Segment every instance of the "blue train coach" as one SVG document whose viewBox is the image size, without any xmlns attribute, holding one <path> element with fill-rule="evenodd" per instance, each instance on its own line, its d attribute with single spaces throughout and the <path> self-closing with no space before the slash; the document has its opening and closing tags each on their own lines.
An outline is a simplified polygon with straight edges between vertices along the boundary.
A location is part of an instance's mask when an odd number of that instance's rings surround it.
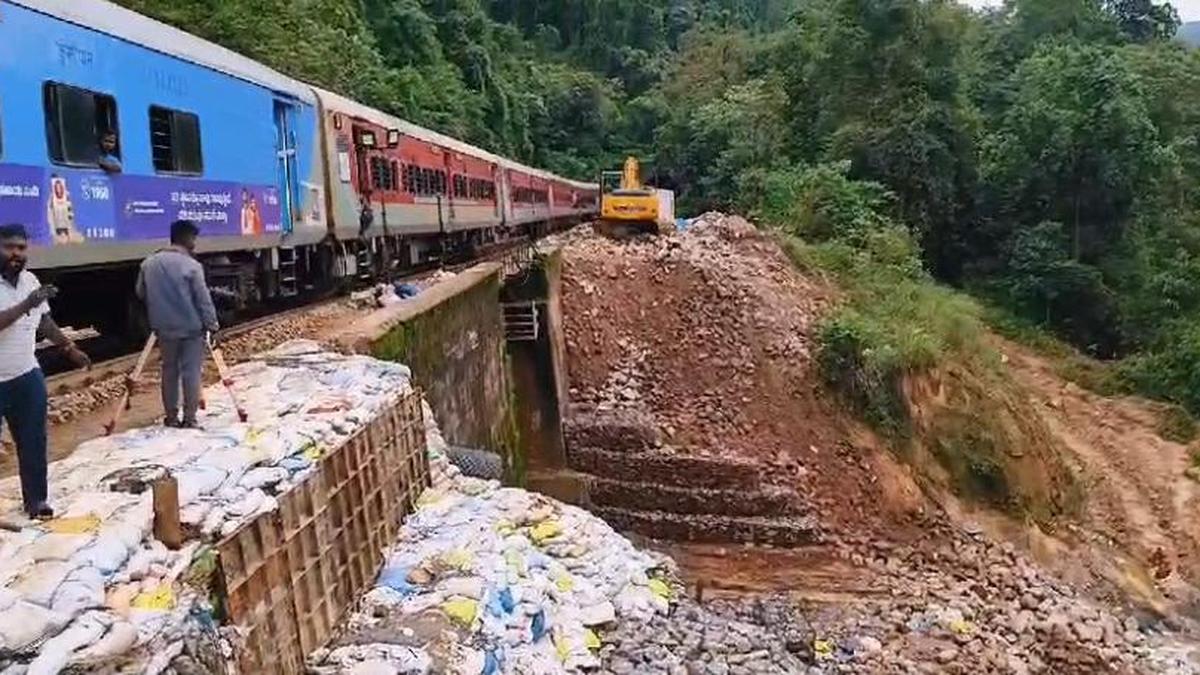
<svg viewBox="0 0 1200 675">
<path fill-rule="evenodd" d="M 310 87 L 223 48 L 103 0 L 0 0 L 0 221 L 25 223 L 33 238 L 31 266 L 42 278 L 63 288 L 54 310 L 117 334 L 140 330 L 130 291 L 138 261 L 165 244 L 170 221 L 188 217 L 202 226 L 202 252 L 218 303 L 238 305 L 253 297 L 295 294 L 297 278 L 311 279 L 322 264 L 319 245 L 326 237 L 323 155 L 318 134 L 317 101 Z"/>
</svg>

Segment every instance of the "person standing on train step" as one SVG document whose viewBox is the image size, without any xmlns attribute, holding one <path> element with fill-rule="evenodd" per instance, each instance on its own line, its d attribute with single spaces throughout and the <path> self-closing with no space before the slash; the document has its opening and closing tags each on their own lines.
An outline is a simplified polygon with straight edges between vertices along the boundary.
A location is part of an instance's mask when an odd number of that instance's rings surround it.
<svg viewBox="0 0 1200 675">
<path fill-rule="evenodd" d="M 155 253 L 142 263 L 135 291 L 146 304 L 151 328 L 158 337 L 162 359 L 162 399 L 167 427 L 196 428 L 196 416 L 200 402 L 202 369 L 204 361 L 206 332 L 212 336 L 218 329 L 217 315 L 205 278 L 203 265 L 193 256 L 199 229 L 192 221 L 180 220 L 173 223 L 170 230 L 171 246 Z M 183 393 L 182 414 L 180 419 L 180 389 Z"/>
<path fill-rule="evenodd" d="M 37 335 L 41 334 L 63 350 L 70 361 L 79 367 L 90 367 L 90 360 L 61 330 L 51 318 L 47 301 L 56 296 L 57 289 L 50 285 L 42 286 L 34 275 L 25 269 L 29 238 L 23 225 L 0 225 L 0 418 L 7 422 L 17 449 L 20 480 L 25 511 L 29 516 L 40 519 L 52 518 L 54 514 L 48 500 L 47 406 L 48 400 L 45 380 L 35 356 Z"/>
</svg>

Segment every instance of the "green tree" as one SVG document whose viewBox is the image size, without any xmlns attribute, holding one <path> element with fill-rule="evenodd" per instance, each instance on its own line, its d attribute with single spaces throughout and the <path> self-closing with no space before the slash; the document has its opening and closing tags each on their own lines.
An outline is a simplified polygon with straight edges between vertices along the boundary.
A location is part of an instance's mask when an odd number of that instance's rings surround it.
<svg viewBox="0 0 1200 675">
<path fill-rule="evenodd" d="M 1071 232 L 1071 255 L 1076 260 L 1092 262 L 1120 236 L 1140 187 L 1154 182 L 1163 151 L 1148 114 L 1140 82 L 1113 48 L 1059 43 L 1040 50 L 1017 69 L 1014 102 L 984 141 L 983 174 L 1001 215 L 1015 222 L 1057 221 L 1065 224 Z"/>
</svg>

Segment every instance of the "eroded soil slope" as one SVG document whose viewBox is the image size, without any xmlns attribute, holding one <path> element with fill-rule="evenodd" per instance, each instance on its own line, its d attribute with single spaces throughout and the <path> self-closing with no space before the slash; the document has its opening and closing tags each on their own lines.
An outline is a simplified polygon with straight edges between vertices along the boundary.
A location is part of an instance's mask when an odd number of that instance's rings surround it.
<svg viewBox="0 0 1200 675">
<path fill-rule="evenodd" d="M 1067 451 L 1084 486 L 1086 503 L 1076 535 L 1087 544 L 1072 557 L 1142 600 L 1195 615 L 1199 613 L 1194 586 L 1200 579 L 1200 485 L 1186 475 L 1195 448 L 1163 439 L 1158 433 L 1165 406 L 1133 397 L 1105 397 L 1085 390 L 1059 376 L 1050 362 L 1013 343 L 1001 343 L 1000 348 L 1008 355 L 1011 372 L 1030 393 L 1030 405 L 1045 421 Z"/>
</svg>

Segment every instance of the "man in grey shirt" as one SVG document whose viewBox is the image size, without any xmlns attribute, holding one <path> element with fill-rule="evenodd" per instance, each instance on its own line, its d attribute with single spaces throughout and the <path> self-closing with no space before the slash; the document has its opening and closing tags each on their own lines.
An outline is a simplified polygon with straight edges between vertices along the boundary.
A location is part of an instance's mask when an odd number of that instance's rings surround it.
<svg viewBox="0 0 1200 675">
<path fill-rule="evenodd" d="M 205 279 L 203 267 L 193 255 L 199 230 L 192 221 L 180 220 L 172 223 L 170 232 L 171 246 L 155 253 L 142 263 L 136 287 L 137 296 L 146 302 L 151 329 L 157 334 L 162 356 L 162 396 L 166 425 L 184 428 L 196 428 L 196 414 L 199 407 L 205 348 L 205 333 L 215 333 L 218 328 L 216 312 Z M 180 410 L 179 399 L 181 384 L 183 393 L 183 419 L 178 418 Z"/>
</svg>

